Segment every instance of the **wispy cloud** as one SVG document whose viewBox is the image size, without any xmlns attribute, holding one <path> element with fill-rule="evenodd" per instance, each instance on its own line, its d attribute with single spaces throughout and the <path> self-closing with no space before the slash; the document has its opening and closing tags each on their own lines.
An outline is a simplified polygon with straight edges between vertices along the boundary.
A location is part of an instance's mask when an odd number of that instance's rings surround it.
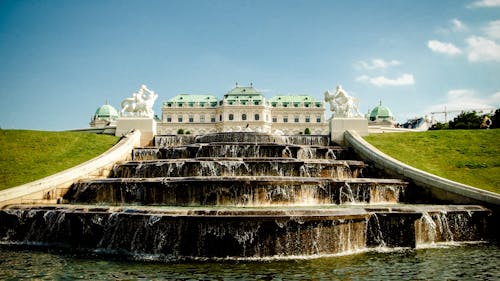
<svg viewBox="0 0 500 281">
<path fill-rule="evenodd" d="M 430 106 L 426 108 L 426 113 L 435 112 L 442 112 L 445 108 L 449 111 L 458 111 L 481 110 L 485 110 L 498 108 L 500 104 L 500 92 L 497 92 L 490 95 L 484 96 L 479 95 L 475 90 L 469 89 L 454 89 L 449 91 L 448 91 L 443 102 L 436 104 Z"/>
<path fill-rule="evenodd" d="M 484 31 L 488 37 L 495 39 L 500 39 L 500 20 L 496 20 L 488 23 L 488 24 L 484 29 Z"/>
<path fill-rule="evenodd" d="M 500 7 L 500 0 L 477 0 L 479 1 L 475 1 L 470 5 L 467 7 L 474 8 L 481 8 L 486 7 L 484 8 L 493 7 Z"/>
<path fill-rule="evenodd" d="M 436 40 L 429 40 L 427 44 L 428 48 L 432 50 L 434 52 L 440 53 L 452 56 L 455 55 L 462 53 L 462 51 L 452 43 L 447 43 Z"/>
<path fill-rule="evenodd" d="M 366 70 L 381 69 L 390 68 L 388 67 L 396 66 L 401 64 L 399 61 L 395 60 L 386 61 L 386 60 L 378 58 L 373 58 L 375 59 L 371 59 L 369 62 L 363 61 L 359 61 L 358 64 L 361 67 Z"/>
<path fill-rule="evenodd" d="M 358 76 L 357 81 L 363 82 L 366 82 L 379 87 L 388 86 L 400 86 L 411 85 L 415 84 L 415 80 L 413 75 L 411 74 L 404 74 L 399 77 L 394 79 L 387 78 L 383 76 L 371 77 L 367 75 Z"/>
<path fill-rule="evenodd" d="M 449 20 L 449 24 L 445 27 L 438 27 L 435 31 L 439 34 L 446 34 L 462 32 L 468 31 L 469 29 L 467 25 L 458 19 L 456 18 Z"/>
<path fill-rule="evenodd" d="M 489 39 L 482 37 L 476 36 L 472 36 L 466 39 L 466 43 L 468 44 L 467 51 L 467 57 L 470 62 L 482 62 L 493 61 L 500 62 L 500 45 L 493 41 Z"/>
<path fill-rule="evenodd" d="M 468 29 L 466 25 L 462 22 L 459 20 L 455 18 L 455 19 L 450 20 L 450 22 L 452 26 L 452 30 L 457 32 L 466 31 Z"/>
</svg>

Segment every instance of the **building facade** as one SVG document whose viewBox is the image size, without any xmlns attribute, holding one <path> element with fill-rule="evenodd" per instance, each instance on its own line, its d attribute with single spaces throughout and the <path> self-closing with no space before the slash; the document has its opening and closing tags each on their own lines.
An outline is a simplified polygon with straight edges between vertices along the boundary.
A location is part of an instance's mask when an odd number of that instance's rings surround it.
<svg viewBox="0 0 500 281">
<path fill-rule="evenodd" d="M 328 122 L 325 118 L 325 107 L 323 102 L 317 101 L 314 97 L 307 95 L 278 95 L 267 99 L 251 85 L 250 87 L 237 86 L 225 94 L 220 101 L 215 95 L 183 94 L 175 96 L 162 104 L 162 120 L 158 123 L 157 132 L 164 135 L 184 133 L 195 135 L 220 132 L 251 131 L 255 132 L 280 133 L 291 135 L 308 133 L 313 134 L 329 134 Z"/>
</svg>

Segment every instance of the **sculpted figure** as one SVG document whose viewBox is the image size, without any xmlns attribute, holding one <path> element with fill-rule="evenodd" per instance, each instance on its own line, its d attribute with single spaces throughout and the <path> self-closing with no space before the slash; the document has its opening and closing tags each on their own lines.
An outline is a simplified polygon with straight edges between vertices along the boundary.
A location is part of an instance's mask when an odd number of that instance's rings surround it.
<svg viewBox="0 0 500 281">
<path fill-rule="evenodd" d="M 154 116 L 153 106 L 155 101 L 158 97 L 158 95 L 154 93 L 155 92 L 150 90 L 144 85 L 142 85 L 138 92 L 132 94 L 132 97 L 124 99 L 121 104 L 122 109 L 121 110 L 121 116 L 129 116 L 146 117 L 153 118 Z"/>
<path fill-rule="evenodd" d="M 358 111 L 359 100 L 356 98 L 349 95 L 342 89 L 341 85 L 338 85 L 334 94 L 327 90 L 324 94 L 325 102 L 330 102 L 330 109 L 334 114 L 335 117 L 362 117 L 363 115 Z"/>
</svg>

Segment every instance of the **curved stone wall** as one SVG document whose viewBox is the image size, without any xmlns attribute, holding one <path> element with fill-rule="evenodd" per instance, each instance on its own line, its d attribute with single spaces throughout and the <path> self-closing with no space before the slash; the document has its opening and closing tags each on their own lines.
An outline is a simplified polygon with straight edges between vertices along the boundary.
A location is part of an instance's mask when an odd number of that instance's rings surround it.
<svg viewBox="0 0 500 281">
<path fill-rule="evenodd" d="M 116 161 L 127 160 L 131 158 L 131 152 L 133 148 L 139 146 L 141 135 L 140 131 L 136 130 L 123 137 L 117 144 L 101 155 L 79 165 L 42 179 L 15 187 L 0 191 L 0 207 L 10 204 L 29 203 L 55 203 L 65 193 L 72 183 L 83 178 L 93 178 L 106 177 L 110 172 L 113 166 Z"/>
<path fill-rule="evenodd" d="M 395 176 L 402 177 L 409 180 L 421 189 L 418 193 L 423 193 L 436 199 L 457 204 L 483 204 L 497 211 L 500 210 L 500 195 L 495 193 L 476 188 L 471 186 L 452 181 L 423 171 L 403 163 L 383 153 L 367 142 L 355 131 L 349 130 L 344 135 L 345 141 L 365 162 L 369 162 L 377 168 Z"/>
</svg>

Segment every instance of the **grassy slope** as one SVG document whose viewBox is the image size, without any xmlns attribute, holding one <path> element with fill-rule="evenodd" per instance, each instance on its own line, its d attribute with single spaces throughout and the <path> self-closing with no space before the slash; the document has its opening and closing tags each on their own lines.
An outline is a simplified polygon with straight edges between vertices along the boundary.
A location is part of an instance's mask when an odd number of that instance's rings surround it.
<svg viewBox="0 0 500 281">
<path fill-rule="evenodd" d="M 0 190 L 33 181 L 50 175 L 82 163 L 102 153 L 117 143 L 118 139 L 117 137 L 106 135 L 99 135 L 88 133 L 64 132 L 51 132 L 20 130 L 0 130 Z"/>
<path fill-rule="evenodd" d="M 420 169 L 449 179 L 493 192 L 500 193 L 500 129 L 492 130 L 452 130 L 432 131 L 417 133 L 410 133 L 372 134 L 364 138 L 370 143 L 385 153 L 403 162 Z"/>
</svg>

